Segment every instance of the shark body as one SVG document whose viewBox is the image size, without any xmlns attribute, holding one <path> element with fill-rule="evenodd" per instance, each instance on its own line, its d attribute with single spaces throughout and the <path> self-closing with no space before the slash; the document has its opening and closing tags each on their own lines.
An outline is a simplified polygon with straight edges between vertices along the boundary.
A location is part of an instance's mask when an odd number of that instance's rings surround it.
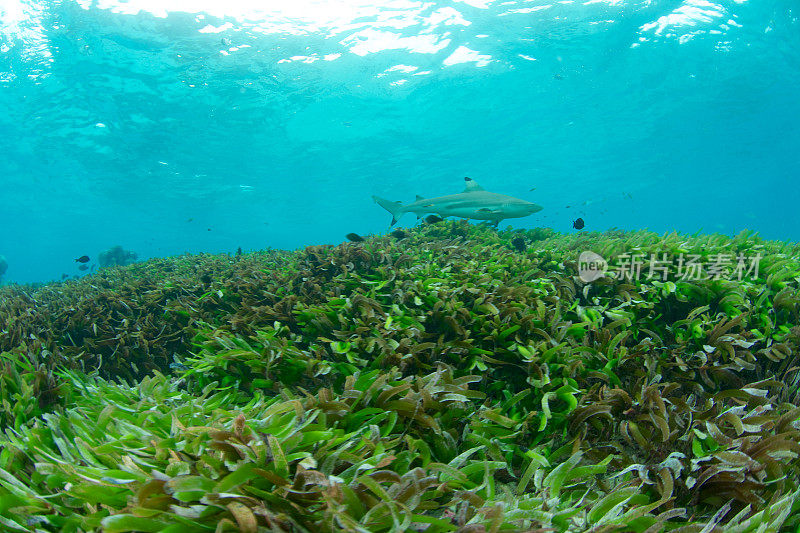
<svg viewBox="0 0 800 533">
<path fill-rule="evenodd" d="M 424 198 L 418 195 L 415 202 L 405 205 L 378 197 L 373 195 L 373 200 L 392 214 L 392 227 L 404 213 L 411 212 L 417 214 L 418 218 L 427 213 L 434 213 L 442 217 L 453 216 L 460 218 L 493 221 L 495 225 L 504 219 L 524 217 L 542 210 L 541 206 L 510 196 L 486 191 L 473 180 L 467 177 L 465 190 L 461 193 L 431 198 Z"/>
</svg>

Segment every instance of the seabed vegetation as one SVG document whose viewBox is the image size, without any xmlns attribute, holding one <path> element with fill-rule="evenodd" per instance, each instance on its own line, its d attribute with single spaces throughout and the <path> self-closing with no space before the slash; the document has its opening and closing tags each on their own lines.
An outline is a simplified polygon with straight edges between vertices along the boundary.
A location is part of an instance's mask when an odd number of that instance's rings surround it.
<svg viewBox="0 0 800 533">
<path fill-rule="evenodd" d="M 453 531 L 462 533 L 528 531 L 714 532 L 795 531 L 800 527 L 800 362 L 800 247 L 743 233 L 735 237 L 624 232 L 557 234 L 549 230 L 511 231 L 447 222 L 409 230 L 405 238 L 370 236 L 364 242 L 242 254 L 185 256 L 109 268 L 78 280 L 38 287 L 8 286 L 0 289 L 0 358 L 0 528 L 4 531 L 207 532 Z M 727 280 L 600 279 L 587 284 L 577 276 L 577 256 L 590 249 L 607 258 L 625 252 L 668 254 L 761 254 L 759 277 Z"/>
</svg>

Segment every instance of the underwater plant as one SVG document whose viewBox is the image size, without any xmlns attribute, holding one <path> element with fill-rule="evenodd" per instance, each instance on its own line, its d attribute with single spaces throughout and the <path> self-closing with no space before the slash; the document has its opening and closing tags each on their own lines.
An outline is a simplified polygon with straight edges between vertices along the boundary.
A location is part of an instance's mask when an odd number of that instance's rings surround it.
<svg viewBox="0 0 800 533">
<path fill-rule="evenodd" d="M 121 245 L 116 245 L 98 254 L 98 262 L 101 268 L 113 266 L 124 266 L 135 262 L 138 256 L 135 252 L 124 250 Z"/>
<path fill-rule="evenodd" d="M 0 293 L 2 435 L 0 439 L 0 520 L 8 531 L 372 531 L 766 531 L 795 530 L 800 524 L 800 366 L 800 247 L 743 233 L 735 237 L 627 232 L 557 234 L 549 230 L 502 230 L 448 221 L 354 242 L 282 251 L 153 259 L 54 285 L 2 287 Z M 608 258 L 658 255 L 691 256 L 710 269 L 720 253 L 759 255 L 760 270 L 740 279 L 634 275 L 582 280 L 577 256 L 586 249 Z"/>
</svg>

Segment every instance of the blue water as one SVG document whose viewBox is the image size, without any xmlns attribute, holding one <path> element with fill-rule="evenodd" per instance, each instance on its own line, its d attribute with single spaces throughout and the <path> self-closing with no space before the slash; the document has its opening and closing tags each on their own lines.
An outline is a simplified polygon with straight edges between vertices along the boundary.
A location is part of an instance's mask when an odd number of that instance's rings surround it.
<svg viewBox="0 0 800 533">
<path fill-rule="evenodd" d="M 373 194 L 401 201 L 462 191 L 464 176 L 470 176 L 488 190 L 513 195 L 544 206 L 540 213 L 500 223 L 525 228 L 544 226 L 570 233 L 573 218 L 584 217 L 587 231 L 611 228 L 736 233 L 747 227 L 768 238 L 799 240 L 800 127 L 800 4 L 795 0 L 675 1 L 401 1 L 351 2 L 198 0 L 196 12 L 185 12 L 180 0 L 67 0 L 48 2 L 4 0 L 0 3 L 0 253 L 8 260 L 7 282 L 45 281 L 79 273 L 74 258 L 119 244 L 142 257 L 298 246 L 341 242 L 347 232 L 385 232 L 391 216 L 370 200 Z M 416 222 L 409 213 L 400 225 Z"/>
</svg>

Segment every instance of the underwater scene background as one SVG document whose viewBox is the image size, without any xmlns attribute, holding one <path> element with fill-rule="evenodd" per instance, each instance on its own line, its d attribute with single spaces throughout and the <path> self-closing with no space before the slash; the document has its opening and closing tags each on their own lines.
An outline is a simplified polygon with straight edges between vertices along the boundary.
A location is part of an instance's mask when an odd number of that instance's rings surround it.
<svg viewBox="0 0 800 533">
<path fill-rule="evenodd" d="M 83 0 L 42 3 L 0 0 L 0 121 L 3 137 L 0 178 L 0 530 L 12 532 L 315 533 L 450 532 L 735 533 L 800 531 L 800 254 L 797 205 L 800 27 L 793 2 L 623 1 L 286 2 Z"/>
<path fill-rule="evenodd" d="M 798 166 L 800 25 L 794 1 L 507 1 L 259 2 L 52 1 L 6 0 L 0 8 L 0 131 L 4 140 L 0 168 L 0 251 L 9 261 L 5 281 L 42 281 L 80 273 L 72 259 L 120 245 L 144 258 L 191 252 L 213 252 L 340 243 L 346 233 L 370 234 L 388 227 L 387 213 L 371 201 L 371 194 L 410 203 L 417 193 L 427 198 L 461 191 L 463 176 L 470 176 L 488 190 L 523 198 L 545 207 L 539 214 L 503 224 L 571 231 L 574 218 L 583 217 L 590 231 L 612 228 L 719 232 L 730 235 L 750 227 L 768 238 L 797 240 L 799 194 L 793 183 Z"/>
</svg>

